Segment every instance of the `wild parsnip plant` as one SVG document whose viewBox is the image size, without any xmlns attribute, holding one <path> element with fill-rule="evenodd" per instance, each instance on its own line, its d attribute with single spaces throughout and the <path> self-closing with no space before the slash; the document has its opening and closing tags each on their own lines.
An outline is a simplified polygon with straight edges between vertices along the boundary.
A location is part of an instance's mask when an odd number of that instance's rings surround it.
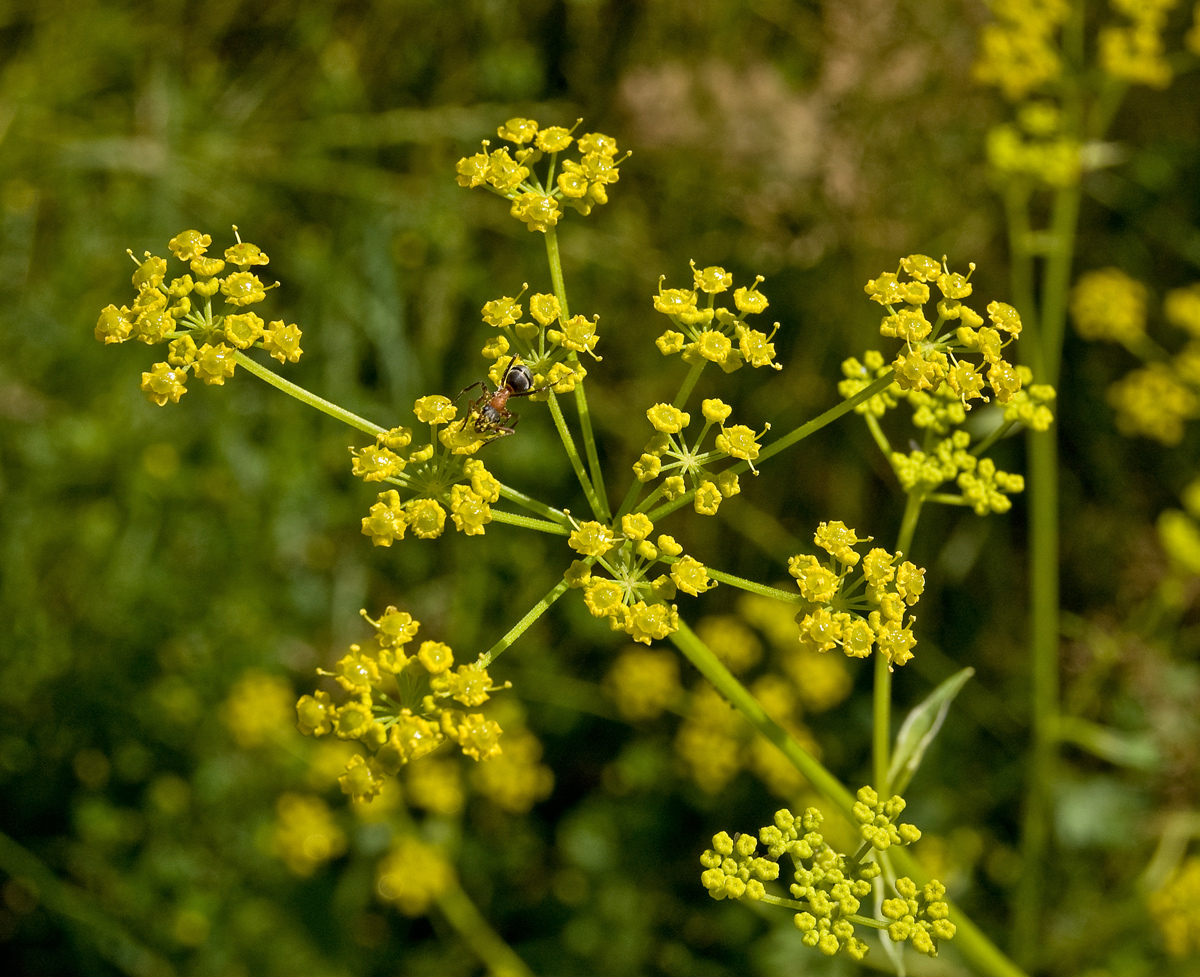
<svg viewBox="0 0 1200 977">
<path fill-rule="evenodd" d="M 419 622 L 394 606 L 367 620 L 374 632 L 327 670 L 342 694 L 317 689 L 296 704 L 301 732 L 359 745 L 339 778 L 343 792 L 359 803 L 377 798 L 390 778 L 451 742 L 483 768 L 504 762 L 509 736 L 481 710 L 498 689 L 486 669 L 557 601 L 573 589 L 590 614 L 642 645 L 669 640 L 728 701 L 858 830 L 859 847 L 842 852 L 829 845 L 816 807 L 797 817 L 784 808 L 755 836 L 717 833 L 702 859 L 702 882 L 714 899 L 747 898 L 790 909 L 805 944 L 860 960 L 869 950 L 854 927 L 873 929 L 932 957 L 952 937 L 978 972 L 1017 972 L 901 849 L 921 836 L 916 827 L 898 821 L 909 782 L 969 668 L 935 690 L 890 742 L 891 673 L 919 654 L 913 611 L 925 588 L 925 571 L 906 558 L 925 504 L 967 506 L 980 515 L 1006 512 L 1023 478 L 998 470 L 984 452 L 1017 425 L 1042 432 L 1050 425 L 1054 390 L 1008 359 L 1023 324 L 1014 307 L 995 300 L 976 312 L 970 275 L 926 255 L 912 254 L 865 285 L 866 296 L 883 310 L 879 331 L 893 351 L 870 350 L 843 363 L 842 403 L 784 434 L 717 398 L 695 398 L 704 370 L 781 369 L 772 340 L 781 324 L 758 324 L 769 303 L 760 278 L 737 287 L 724 268 L 691 266 L 691 285 L 666 287 L 664 274 L 651 306 L 667 320 L 653 346 L 680 379 L 675 399 L 636 407 L 647 440 L 631 471 L 604 467 L 587 402 L 588 376 L 603 355 L 601 315 L 572 312 L 563 277 L 556 227 L 571 209 L 585 217 L 605 202 L 625 160 L 612 137 L 513 118 L 497 129 L 502 141 L 458 162 L 458 184 L 493 192 L 547 247 L 549 290 L 501 296 L 484 304 L 482 354 L 492 365 L 477 395 L 431 392 L 415 401 L 411 422 L 385 429 L 295 386 L 251 356 L 258 348 L 283 364 L 300 358 L 301 330 L 280 320 L 265 322 L 254 310 L 273 288 L 249 270 L 267 265 L 268 255 L 238 237 L 221 258 L 209 256 L 210 235 L 184 230 L 167 247 L 188 270 L 174 276 L 161 256 L 135 258 L 133 305 L 103 309 L 95 333 L 106 344 L 136 339 L 168 350 L 142 377 L 142 390 L 159 407 L 180 402 L 190 378 L 221 386 L 240 367 L 374 439 L 350 449 L 353 475 L 388 486 L 363 510 L 362 531 L 375 546 L 425 545 L 452 527 L 470 537 L 504 524 L 561 539 L 561 580 L 505 633 L 463 665 L 444 642 L 418 639 Z M 863 417 L 906 502 L 899 538 L 890 550 L 834 518 L 815 527 L 813 552 L 795 553 L 785 567 L 798 586 L 787 590 L 731 575 L 687 552 L 687 521 L 670 518 L 686 506 L 707 517 L 751 489 L 757 470 L 822 427 L 854 411 Z M 796 619 L 786 671 L 803 676 L 805 657 L 835 653 L 874 660 L 873 781 L 853 795 L 776 718 L 747 688 L 692 626 L 703 595 L 721 584 L 737 588 Z M 571 511 L 572 499 L 541 499 L 494 477 L 480 449 L 517 433 L 513 399 L 545 402 L 588 512 Z M 453 889 L 453 872 L 435 847 L 409 831 L 379 866 L 378 891 L 405 912 L 416 915 Z M 674 661 L 653 648 L 610 681 L 631 715 L 652 714 L 671 698 Z M 279 845 L 326 815 L 310 805 L 280 798 Z M 982 438 L 964 427 L 970 409 L 994 400 L 999 408 Z M 521 768 L 531 776 L 522 804 L 549 790 L 533 752 Z M 911 432 L 888 431 L 901 404 L 910 410 L 917 446 L 905 451 Z M 326 854 L 346 842 L 327 830 Z M 773 881 L 787 883 L 789 897 L 768 890 Z M 637 675 L 658 675 L 643 693 Z M 560 397 L 574 402 L 571 420 Z"/>
</svg>

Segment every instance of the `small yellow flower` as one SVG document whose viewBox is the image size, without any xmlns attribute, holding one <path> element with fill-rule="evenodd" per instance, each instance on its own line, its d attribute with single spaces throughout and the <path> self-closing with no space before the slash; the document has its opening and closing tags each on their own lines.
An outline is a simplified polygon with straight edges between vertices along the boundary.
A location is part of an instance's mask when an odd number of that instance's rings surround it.
<svg viewBox="0 0 1200 977">
<path fill-rule="evenodd" d="M 437 675 L 445 672 L 452 666 L 454 661 L 452 649 L 444 643 L 435 641 L 426 641 L 421 644 L 416 657 L 431 675 Z"/>
<path fill-rule="evenodd" d="M 629 633 L 635 641 L 649 645 L 651 640 L 660 640 L 678 630 L 679 622 L 676 606 L 663 603 L 648 605 L 640 600 L 630 610 Z"/>
<path fill-rule="evenodd" d="M 429 395 L 415 400 L 414 413 L 420 421 L 432 424 L 444 424 L 454 420 L 457 410 L 454 404 L 446 397 L 442 395 Z"/>
<path fill-rule="evenodd" d="M 614 544 L 614 536 L 609 528 L 595 521 L 582 522 L 569 536 L 568 544 L 571 548 L 585 556 L 602 557 Z"/>
<path fill-rule="evenodd" d="M 663 482 L 663 495 L 670 501 L 674 501 L 687 493 L 686 484 L 681 476 L 668 476 Z"/>
<path fill-rule="evenodd" d="M 561 306 L 558 299 L 555 295 L 543 293 L 536 293 L 530 297 L 529 303 L 531 316 L 544 327 L 558 320 L 561 314 Z"/>
<path fill-rule="evenodd" d="M 269 264 L 269 258 L 258 246 L 248 242 L 242 242 L 239 235 L 238 243 L 226 249 L 225 254 L 226 261 L 239 267 L 244 273 L 250 266 L 265 265 Z"/>
<path fill-rule="evenodd" d="M 330 732 L 333 728 L 334 708 L 328 693 L 318 690 L 312 695 L 304 695 L 296 702 L 297 728 L 303 735 L 321 736 Z"/>
<path fill-rule="evenodd" d="M 226 340 L 234 346 L 240 349 L 246 349 L 253 345 L 262 335 L 265 323 L 258 315 L 252 312 L 226 316 L 223 321 L 223 329 Z"/>
<path fill-rule="evenodd" d="M 724 364 L 729 360 L 732 349 L 732 343 L 729 337 L 717 330 L 707 330 L 701 334 L 696 346 L 696 352 L 705 359 L 720 364 Z"/>
<path fill-rule="evenodd" d="M 505 296 L 498 299 L 487 302 L 480 311 L 485 323 L 498 328 L 511 325 L 519 320 L 522 315 L 522 307 L 515 298 Z"/>
<path fill-rule="evenodd" d="M 738 475 L 731 470 L 725 470 L 718 475 L 716 484 L 723 497 L 729 498 L 740 493 L 740 485 Z"/>
<path fill-rule="evenodd" d="M 274 854 L 284 862 L 292 873 L 300 877 L 308 877 L 322 864 L 342 854 L 346 849 L 347 840 L 344 831 L 338 826 L 326 804 L 318 797 L 286 793 L 280 796 L 276 804 L 276 820 L 273 828 L 272 847 Z"/>
<path fill-rule="evenodd" d="M 257 276 L 248 272 L 235 272 L 223 279 L 220 286 L 220 290 L 230 304 L 243 307 L 247 305 L 262 301 L 265 297 L 265 288 Z"/>
<path fill-rule="evenodd" d="M 549 330 L 546 334 L 551 343 L 579 352 L 587 352 L 597 359 L 601 359 L 593 352 L 598 340 L 596 332 L 598 320 L 598 314 L 591 321 L 582 315 L 576 315 L 565 323 L 562 330 Z"/>
<path fill-rule="evenodd" d="M 497 133 L 500 138 L 518 145 L 522 145 L 533 141 L 538 133 L 538 125 L 535 120 L 518 117 L 513 117 L 497 128 Z"/>
<path fill-rule="evenodd" d="M 540 231 L 544 233 L 547 229 L 556 225 L 562 215 L 561 205 L 555 197 L 528 190 L 514 199 L 510 209 L 511 215 L 525 223 L 530 232 Z"/>
<path fill-rule="evenodd" d="M 492 517 L 490 508 L 486 501 L 471 488 L 461 484 L 451 487 L 451 507 L 452 517 L 457 529 L 468 535 L 480 535 L 485 532 L 484 525 L 490 522 Z"/>
<path fill-rule="evenodd" d="M 693 260 L 691 264 L 695 288 L 708 294 L 718 294 L 729 289 L 732 284 L 733 276 L 718 266 L 710 266 L 703 269 L 697 269 Z"/>
<path fill-rule="evenodd" d="M 389 490 L 379 494 L 377 503 L 371 506 L 368 516 L 361 520 L 362 534 L 371 537 L 374 546 L 390 546 L 394 540 L 403 538 L 408 527 L 408 521 L 400 503 L 399 494 L 394 490 Z"/>
<path fill-rule="evenodd" d="M 860 543 L 870 541 L 871 537 L 858 538 L 855 530 L 849 528 L 841 521 L 820 522 L 814 537 L 815 544 L 825 550 L 846 566 L 856 566 L 861 557 L 851 548 Z"/>
<path fill-rule="evenodd" d="M 405 504 L 405 517 L 408 524 L 416 535 L 423 539 L 431 539 L 439 537 L 444 531 L 446 513 L 442 506 L 433 499 L 426 498 L 412 499 Z"/>
<path fill-rule="evenodd" d="M 680 432 L 690 424 L 691 418 L 689 414 L 671 405 L 658 403 L 647 411 L 647 417 L 654 428 L 658 431 L 665 434 L 675 434 Z"/>
<path fill-rule="evenodd" d="M 293 363 L 298 361 L 303 352 L 299 345 L 302 335 L 301 330 L 294 324 L 285 324 L 283 320 L 277 320 L 269 323 L 263 335 L 263 347 L 270 355 L 281 363 L 286 361 Z"/>
<path fill-rule="evenodd" d="M 223 343 L 219 343 L 215 346 L 205 343 L 198 351 L 193 366 L 194 374 L 207 384 L 214 385 L 223 385 L 225 379 L 233 376 L 236 366 L 233 349 Z"/>
<path fill-rule="evenodd" d="M 662 290 L 660 282 L 660 292 L 653 297 L 653 304 L 656 311 L 669 315 L 680 315 L 696 308 L 696 292 L 682 289 L 670 289 Z"/>
<path fill-rule="evenodd" d="M 225 263 L 222 259 L 197 256 L 190 260 L 189 267 L 192 272 L 201 278 L 212 278 L 225 269 Z M 206 283 L 196 282 L 196 290 L 207 297 L 211 297 L 225 283 L 216 280 Z"/>
<path fill-rule="evenodd" d="M 211 236 L 195 230 L 187 230 L 173 237 L 168 243 L 168 247 L 179 261 L 188 262 L 197 257 L 203 256 L 212 241 Z"/>
<path fill-rule="evenodd" d="M 803 554 L 789 558 L 789 573 L 796 578 L 801 592 L 805 599 L 817 603 L 829 603 L 836 594 L 842 578 L 809 554 Z"/>
<path fill-rule="evenodd" d="M 94 331 L 95 338 L 107 344 L 124 342 L 130 337 L 133 326 L 133 321 L 129 315 L 130 310 L 123 308 L 119 309 L 111 304 L 103 308 Z"/>
<path fill-rule="evenodd" d="M 398 474 L 405 468 L 405 459 L 384 447 L 374 446 L 357 450 L 352 448 L 352 473 L 368 482 L 380 481 Z"/>
<path fill-rule="evenodd" d="M 941 275 L 943 270 L 940 262 L 926 255 L 915 254 L 903 258 L 900 263 L 901 268 L 912 278 L 922 282 L 929 282 L 934 281 Z"/>
<path fill-rule="evenodd" d="M 671 330 L 666 330 L 656 341 L 656 345 L 663 355 L 669 355 L 680 352 L 684 347 L 686 337 L 681 333 Z"/>
<path fill-rule="evenodd" d="M 588 585 L 584 589 L 584 601 L 590 613 L 596 617 L 607 617 L 617 612 L 622 605 L 623 591 L 620 585 L 616 581 L 606 578 L 593 577 Z"/>
<path fill-rule="evenodd" d="M 693 501 L 695 511 L 701 515 L 716 515 L 720 504 L 724 497 L 716 483 L 706 478 L 697 489 Z"/>
<path fill-rule="evenodd" d="M 624 515 L 621 522 L 622 528 L 622 534 L 625 538 L 636 541 L 645 540 L 653 530 L 653 524 L 645 514 L 638 513 Z"/>
<path fill-rule="evenodd" d="M 709 579 L 707 568 L 697 560 L 690 556 L 683 556 L 671 567 L 670 575 L 678 589 L 693 596 L 698 595 L 717 586 L 717 582 Z"/>
<path fill-rule="evenodd" d="M 151 371 L 142 373 L 141 388 L 151 402 L 164 407 L 167 402 L 177 403 L 186 391 L 186 369 L 173 369 L 169 363 L 158 363 L 153 366 Z"/>
<path fill-rule="evenodd" d="M 759 313 L 765 310 L 769 304 L 767 298 L 757 289 L 757 285 L 764 280 L 762 276 L 757 276 L 754 283 L 749 289 L 742 287 L 734 291 L 734 303 L 737 309 L 745 314 Z"/>
<path fill-rule="evenodd" d="M 761 447 L 757 439 L 762 436 L 745 425 L 735 425 L 728 428 L 722 428 L 722 432 L 716 437 L 716 447 L 729 455 L 752 463 L 759 455 Z M 770 428 L 769 423 L 764 429 L 764 433 Z"/>
<path fill-rule="evenodd" d="M 743 358 L 755 368 L 770 366 L 777 370 L 782 369 L 782 365 L 774 362 L 775 350 L 774 344 L 770 341 L 779 327 L 779 323 L 775 323 L 774 327 L 769 335 L 757 330 L 751 329 L 739 324 L 736 330 L 739 340 L 739 350 Z"/>
<path fill-rule="evenodd" d="M 463 721 L 455 730 L 456 737 L 464 754 L 478 761 L 488 760 L 501 754 L 499 739 L 502 731 L 498 723 L 488 720 L 481 714 L 468 714 Z"/>
<path fill-rule="evenodd" d="M 542 130 L 536 136 L 535 143 L 543 152 L 552 153 L 564 151 L 569 147 L 573 140 L 568 129 L 556 125 Z"/>
</svg>

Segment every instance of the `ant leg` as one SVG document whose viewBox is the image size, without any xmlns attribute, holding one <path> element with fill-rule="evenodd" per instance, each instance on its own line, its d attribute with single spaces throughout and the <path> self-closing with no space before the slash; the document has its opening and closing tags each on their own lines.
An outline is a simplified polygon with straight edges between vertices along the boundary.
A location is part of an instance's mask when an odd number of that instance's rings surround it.
<svg viewBox="0 0 1200 977">
<path fill-rule="evenodd" d="M 476 387 L 483 387 L 485 394 L 491 393 L 487 388 L 485 381 L 477 381 L 464 388 L 457 396 L 454 402 L 457 403 L 466 392 Z"/>
</svg>

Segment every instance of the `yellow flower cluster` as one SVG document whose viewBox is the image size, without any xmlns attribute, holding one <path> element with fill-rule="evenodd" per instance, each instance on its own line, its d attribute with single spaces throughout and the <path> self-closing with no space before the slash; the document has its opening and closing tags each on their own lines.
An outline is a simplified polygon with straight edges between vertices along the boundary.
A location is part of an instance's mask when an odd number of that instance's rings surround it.
<svg viewBox="0 0 1200 977">
<path fill-rule="evenodd" d="M 673 537 L 663 534 L 651 543 L 654 525 L 644 513 L 637 512 L 621 516 L 619 530 L 595 521 L 576 523 L 568 538 L 568 545 L 586 559 L 574 561 L 564 575 L 570 586 L 583 590 L 585 605 L 593 616 L 608 619 L 611 629 L 628 633 L 635 641 L 649 645 L 652 640 L 661 640 L 678 629 L 678 609 L 671 601 L 679 591 L 698 597 L 717 585 L 701 562 L 685 554 Z M 668 570 L 650 581 L 649 575 L 659 563 Z M 609 576 L 593 575 L 595 564 L 604 569 Z"/>
<path fill-rule="evenodd" d="M 869 947 L 855 936 L 854 921 L 882 872 L 878 860 L 866 858 L 876 846 L 852 856 L 840 853 L 828 843 L 821 830 L 823 817 L 818 809 L 809 807 L 799 819 L 788 809 L 777 810 L 773 824 L 762 828 L 757 834 L 740 834 L 736 840 L 723 831 L 713 837 L 713 847 L 701 855 L 701 882 L 715 900 L 746 898 L 757 902 L 768 895 L 764 884 L 784 877 L 783 865 L 790 867 L 789 894 L 805 906 L 793 919 L 805 945 L 816 948 L 829 957 L 842 952 L 856 961 L 865 958 Z M 886 929 L 893 942 L 910 942 L 917 951 L 936 957 L 939 940 L 950 940 L 957 930 L 949 921 L 944 886 L 934 880 L 920 890 L 906 877 L 895 881 L 898 898 L 883 900 L 882 914 L 893 922 Z M 866 787 L 859 791 L 859 806 L 872 799 L 873 791 Z M 895 797 L 888 804 L 893 807 L 904 802 Z M 906 844 L 910 838 L 898 836 L 897 843 Z M 758 855 L 760 844 L 766 853 Z"/>
<path fill-rule="evenodd" d="M 430 753 L 448 740 L 458 743 L 463 753 L 479 761 L 500 755 L 500 726 L 481 714 L 464 711 L 480 707 L 496 689 L 486 670 L 475 665 L 461 665 L 455 670 L 452 650 L 442 642 L 424 640 L 413 655 L 404 650 L 416 637 L 420 624 L 407 614 L 389 606 L 377 622 L 365 617 L 377 633 L 367 646 L 352 645 L 331 671 L 318 670 L 319 674 L 331 676 L 350 696 L 339 706 L 325 690 L 302 696 L 296 704 L 299 730 L 306 735 L 321 736 L 333 732 L 339 739 L 359 741 L 369 751 L 370 759 L 354 753 L 339 781 L 343 791 L 358 800 L 369 800 L 379 794 L 386 776 L 396 774 L 405 763 Z"/>
<path fill-rule="evenodd" d="M 1020 126 L 1005 123 L 994 127 L 988 133 L 986 148 L 988 161 L 998 173 L 1009 176 L 1019 175 L 1032 177 L 1053 188 L 1065 188 L 1078 183 L 1082 169 L 1081 146 L 1078 140 L 1052 131 L 1044 135 L 1035 135 L 1024 132 Z"/>
<path fill-rule="evenodd" d="M 707 361 L 717 363 L 727 374 L 747 363 L 756 368 L 770 366 L 778 370 L 782 366 L 774 361 L 775 347 L 771 341 L 780 325 L 776 322 L 769 334 L 750 328 L 745 321 L 747 315 L 760 313 L 768 307 L 768 299 L 756 288 L 763 279 L 760 275 L 749 288 L 743 286 L 733 291 L 734 312 L 724 307 L 715 307 L 715 296 L 731 288 L 733 278 L 724 269 L 716 266 L 698 269 L 692 261 L 694 285 L 693 289 L 664 289 L 660 277 L 658 293 L 653 300 L 655 310 L 667 316 L 678 329 L 668 329 L 655 342 L 664 355 L 679 353 L 690 366 Z M 702 306 L 698 300 L 701 292 L 708 296 Z"/>
<path fill-rule="evenodd" d="M 1108 402 L 1115 408 L 1118 429 L 1129 436 L 1142 435 L 1172 446 L 1182 440 L 1186 422 L 1200 415 L 1200 283 L 1168 291 L 1162 304 L 1165 321 L 1186 333 L 1190 340 L 1170 359 L 1153 361 L 1131 372 L 1108 389 Z M 1145 337 L 1147 321 L 1147 288 L 1115 267 L 1083 273 L 1072 291 L 1071 310 L 1076 330 L 1086 339 L 1120 341 L 1138 355 L 1147 356 Z"/>
<path fill-rule="evenodd" d="M 453 869 L 438 849 L 411 835 L 403 835 L 396 841 L 391 850 L 380 862 L 376 871 L 376 891 L 381 899 L 395 905 L 402 914 L 415 917 L 424 914 L 432 903 L 455 883 Z"/>
<path fill-rule="evenodd" d="M 1173 71 L 1164 51 L 1162 35 L 1170 10 L 1177 5 L 1178 0 L 1113 0 L 1111 6 L 1126 17 L 1129 23 L 1122 26 L 1109 26 L 1100 30 L 1097 41 L 1100 66 L 1103 71 L 1114 78 L 1133 84 L 1143 84 L 1153 88 L 1164 89 L 1171 83 Z"/>
<path fill-rule="evenodd" d="M 981 30 L 979 56 L 974 66 L 975 79 L 984 84 L 996 86 L 1009 101 L 1015 102 L 1058 78 L 1062 73 L 1063 63 L 1058 46 L 1057 33 L 1070 15 L 1070 3 L 1066 0 L 1006 0 L 991 6 L 996 19 Z"/>
<path fill-rule="evenodd" d="M 865 285 L 865 294 L 888 310 L 879 327 L 882 336 L 904 339 L 904 345 L 893 362 L 896 383 L 901 390 L 934 390 L 945 382 L 967 408 L 973 398 L 988 399 L 983 393 L 985 379 L 978 366 L 965 358 L 966 353 L 979 354 L 987 370 L 986 381 L 1000 404 L 1008 404 L 1021 389 L 1022 381 L 1017 368 L 1003 358 L 1003 350 L 1021 331 L 1020 317 L 1012 306 L 993 300 L 986 309 L 991 325 L 985 325 L 982 317 L 963 302 L 974 290 L 969 280 L 974 264 L 967 275 L 949 272 L 946 264 L 916 253 L 901 260 L 898 272 L 882 274 Z M 938 317 L 933 323 L 926 318 L 923 307 L 932 297 L 928 282 L 934 284 L 942 295 L 936 306 Z M 960 325 L 943 336 L 943 328 L 956 320 Z"/>
<path fill-rule="evenodd" d="M 659 403 L 647 410 L 647 417 L 656 433 L 646 445 L 632 469 L 639 482 L 646 483 L 664 475 L 663 481 L 650 499 L 663 496 L 672 501 L 686 495 L 689 481 L 694 494 L 693 503 L 695 511 L 703 515 L 716 515 L 722 500 L 740 493 L 738 474 L 729 469 L 714 474 L 710 469 L 711 462 L 729 457 L 745 461 L 757 475 L 753 462 L 758 458 L 761 450 L 760 440 L 771 427 L 768 423 L 760 433 L 745 425 L 726 425 L 733 410 L 720 399 L 704 399 L 701 405 L 705 423 L 691 446 L 681 434 L 691 423 L 691 414 L 672 405 Z M 718 429 L 715 439 L 715 450 L 702 451 L 701 446 L 715 425 Z"/>
<path fill-rule="evenodd" d="M 1200 402 L 1195 391 L 1167 363 L 1151 363 L 1147 367 L 1132 371 L 1109 388 L 1107 399 L 1116 412 L 1117 427 L 1124 435 L 1149 437 L 1167 445 L 1176 445 L 1182 440 L 1186 422 L 1200 415 Z"/>
<path fill-rule="evenodd" d="M 221 709 L 222 719 L 240 748 L 244 749 L 257 747 L 265 744 L 289 728 L 292 710 L 293 694 L 291 685 L 284 679 L 256 669 L 245 671 L 233 686 Z"/>
<path fill-rule="evenodd" d="M 1187 859 L 1160 889 L 1150 895 L 1148 899 L 1148 908 L 1162 935 L 1167 952 L 1174 958 L 1200 954 L 1200 857 L 1193 857 Z"/>
<path fill-rule="evenodd" d="M 497 136 L 516 147 L 511 151 L 505 146 L 489 152 L 490 141 L 483 140 L 483 152 L 458 160 L 456 180 L 460 186 L 472 188 L 482 186 L 511 201 L 511 215 L 526 224 L 529 230 L 543 232 L 555 226 L 568 205 L 586 217 L 594 207 L 608 202 L 607 186 L 619 180 L 618 148 L 615 140 L 601 133 L 588 133 L 575 140 L 571 131 L 558 126 L 540 129 L 534 120 L 513 117 L 497 129 Z M 551 158 L 545 184 L 531 169 L 545 154 Z M 578 160 L 557 158 L 575 142 L 580 155 Z"/>
<path fill-rule="evenodd" d="M 550 795 L 554 785 L 554 775 L 550 768 L 540 762 L 543 752 L 542 744 L 534 734 L 522 727 L 506 731 L 504 752 L 487 764 L 476 765 L 471 772 L 471 783 L 476 792 L 488 798 L 500 808 L 513 814 L 526 814 L 536 803 Z"/>
<path fill-rule="evenodd" d="M 431 425 L 430 441 L 418 448 L 412 447 L 413 431 L 406 427 L 397 427 L 379 435 L 374 446 L 352 450 L 352 473 L 367 482 L 388 481 L 412 496 L 403 502 L 397 488 L 381 492 L 360 525 L 375 546 L 390 546 L 395 539 L 403 539 L 410 528 L 418 538 L 431 539 L 442 535 L 446 524 L 447 507 L 456 529 L 468 535 L 481 535 L 492 518 L 490 505 L 500 498 L 500 484 L 477 458 L 465 458 L 487 440 L 473 431 L 455 427 L 456 408 L 445 396 L 433 395 L 417 399 L 413 409 L 418 420 Z"/>
<path fill-rule="evenodd" d="M 618 656 L 606 676 L 605 684 L 620 713 L 625 719 L 635 722 L 656 719 L 683 696 L 677 657 L 673 652 L 666 650 L 643 649 L 634 644 Z"/>
<path fill-rule="evenodd" d="M 1146 312 L 1147 290 L 1143 284 L 1116 268 L 1107 268 L 1082 273 L 1071 292 L 1070 310 L 1076 330 L 1082 338 L 1089 340 L 1106 340 L 1127 344 L 1134 343 L 1144 335 L 1146 328 Z"/>
<path fill-rule="evenodd" d="M 840 521 L 821 523 L 813 539 L 830 557 L 825 563 L 810 555 L 796 555 L 789 560 L 789 573 L 796 578 L 802 596 L 816 607 L 800 621 L 800 643 L 816 652 L 825 652 L 839 646 L 848 657 L 866 658 L 876 649 L 887 658 L 889 666 L 902 665 L 912 658 L 916 639 L 911 630 L 912 617 L 904 618 L 924 590 L 924 571 L 907 561 L 896 564 L 903 556 L 875 547 L 862 558 L 854 547 L 870 539 L 861 539 Z M 847 585 L 849 574 L 862 560 L 862 578 Z"/>
<path fill-rule="evenodd" d="M 938 442 L 930 453 L 915 449 L 906 455 L 898 452 L 893 453 L 890 460 L 902 487 L 910 494 L 928 495 L 945 482 L 956 478 L 958 486 L 962 491 L 961 504 L 970 505 L 978 515 L 1007 512 L 1012 506 L 1008 495 L 1022 492 L 1024 488 L 1023 476 L 997 470 L 993 461 L 988 458 L 979 459 L 968 450 L 970 435 L 964 430 L 956 430 L 951 436 Z"/>
<path fill-rule="evenodd" d="M 132 278 L 138 293 L 131 307 L 108 305 L 101 312 L 94 331 L 97 340 L 110 344 L 136 339 L 151 345 L 169 341 L 166 361 L 158 363 L 142 375 L 141 389 L 154 404 L 178 403 L 185 392 L 189 372 L 209 385 L 220 385 L 235 372 L 237 352 L 257 345 L 281 362 L 297 362 L 301 354 L 301 330 L 280 320 L 268 323 L 245 307 L 263 301 L 270 287 L 247 269 L 268 263 L 269 257 L 256 246 L 237 237 L 237 244 L 226 249 L 224 259 L 206 256 L 212 237 L 191 229 L 173 237 L 167 245 L 177 259 L 188 264 L 190 272 L 167 281 L 168 261 L 146 252 Z M 231 310 L 223 315 L 213 315 L 212 299 L 219 292 Z M 220 277 L 229 264 L 239 268 Z"/>
<path fill-rule="evenodd" d="M 319 797 L 286 793 L 280 796 L 276 804 L 276 818 L 272 833 L 272 852 L 281 859 L 292 873 L 300 877 L 307 877 L 323 864 L 345 852 L 347 844 L 346 834 L 334 819 L 327 805 Z"/>
</svg>

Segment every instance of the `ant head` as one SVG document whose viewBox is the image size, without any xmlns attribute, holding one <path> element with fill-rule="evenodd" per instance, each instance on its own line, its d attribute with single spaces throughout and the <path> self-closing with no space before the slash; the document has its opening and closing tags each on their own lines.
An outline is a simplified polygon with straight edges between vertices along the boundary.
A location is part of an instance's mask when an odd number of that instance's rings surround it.
<svg viewBox="0 0 1200 977">
<path fill-rule="evenodd" d="M 533 377 L 528 367 L 521 363 L 515 363 L 509 367 L 504 376 L 503 383 L 514 395 L 522 395 L 530 392 L 533 385 Z"/>
</svg>

